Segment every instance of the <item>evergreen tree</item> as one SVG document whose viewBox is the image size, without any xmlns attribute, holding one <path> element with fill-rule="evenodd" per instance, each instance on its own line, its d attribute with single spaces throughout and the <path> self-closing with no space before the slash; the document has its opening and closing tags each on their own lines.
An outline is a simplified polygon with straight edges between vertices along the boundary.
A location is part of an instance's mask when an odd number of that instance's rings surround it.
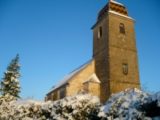
<svg viewBox="0 0 160 120">
<path fill-rule="evenodd" d="M 7 68 L 7 70 L 4 74 L 4 77 L 1 82 L 1 90 L 0 88 L 2 96 L 11 96 L 15 99 L 19 98 L 20 88 L 19 80 L 20 74 L 19 70 L 20 70 L 19 60 L 19 56 L 17 53 L 17 55 L 11 62 Z"/>
</svg>

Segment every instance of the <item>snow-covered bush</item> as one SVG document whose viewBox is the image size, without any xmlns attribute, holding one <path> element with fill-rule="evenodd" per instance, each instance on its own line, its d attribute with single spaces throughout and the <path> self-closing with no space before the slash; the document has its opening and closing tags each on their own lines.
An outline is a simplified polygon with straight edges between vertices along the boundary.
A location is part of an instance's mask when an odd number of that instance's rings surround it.
<svg viewBox="0 0 160 120">
<path fill-rule="evenodd" d="M 113 95 L 110 98 L 106 103 L 105 105 L 101 107 L 101 111 L 99 114 L 99 116 L 113 120 L 115 119 L 116 120 L 150 120 L 159 115 L 160 117 L 159 100 L 160 102 L 160 94 L 151 95 L 147 93 L 141 91 L 137 89 L 128 89 L 126 90 L 121 92 Z M 156 111 L 157 114 L 152 116 L 147 115 L 147 110 L 151 112 Z M 155 105 L 154 107 L 151 107 L 151 105 L 150 103 L 154 104 L 152 106 Z M 150 108 L 149 110 L 147 109 Z M 158 109 L 159 111 L 157 111 Z M 157 103 L 154 103 L 155 102 Z"/>
<path fill-rule="evenodd" d="M 142 105 L 139 106 L 139 110 L 143 112 L 144 112 L 147 117 L 151 117 L 157 119 L 159 118 L 159 120 L 160 120 L 160 96 L 160 92 L 159 92 L 155 94 L 150 96 L 149 98 L 148 96 L 147 102 L 142 104 Z"/>
<path fill-rule="evenodd" d="M 12 96 L 7 95 L 0 97 L 0 120 L 160 120 L 160 93 L 158 93 L 151 95 L 147 93 L 141 91 L 137 89 L 129 89 L 131 90 L 126 90 L 122 92 L 112 95 L 105 105 L 101 105 L 98 98 L 90 95 L 88 94 L 81 94 L 70 97 L 67 97 L 63 99 L 54 102 L 50 101 L 46 102 L 31 100 L 17 100 L 19 101 L 13 100 L 11 102 Z"/>
<path fill-rule="evenodd" d="M 81 94 L 79 95 L 77 95 L 73 97 L 68 97 L 54 103 L 54 108 L 57 108 L 55 112 L 57 113 L 55 114 L 59 114 L 62 117 L 68 120 L 90 120 L 94 118 L 96 119 L 98 116 L 100 105 L 99 99 L 96 97 L 92 96 L 88 94 L 85 95 Z"/>
<path fill-rule="evenodd" d="M 96 97 L 87 94 L 85 95 L 78 95 L 71 97 L 64 98 L 64 99 L 53 102 L 49 101 L 50 102 L 40 102 L 32 100 L 23 100 L 7 102 L 4 100 L 0 106 L 0 120 L 91 120 L 94 118 L 98 118 L 98 116 L 100 105 L 99 99 Z"/>
<path fill-rule="evenodd" d="M 106 117 L 110 117 L 114 119 L 119 118 L 125 120 L 136 118 L 138 119 L 139 118 L 144 115 L 142 114 L 144 113 L 139 113 L 141 112 L 137 111 L 137 107 L 138 107 L 140 103 L 145 102 L 148 97 L 148 94 L 144 93 L 141 91 L 137 89 L 130 89 L 132 90 L 127 90 L 123 92 L 121 92 L 117 94 L 112 95 L 108 101 L 106 102 L 105 106 L 102 107 L 102 112 L 105 112 Z"/>
</svg>

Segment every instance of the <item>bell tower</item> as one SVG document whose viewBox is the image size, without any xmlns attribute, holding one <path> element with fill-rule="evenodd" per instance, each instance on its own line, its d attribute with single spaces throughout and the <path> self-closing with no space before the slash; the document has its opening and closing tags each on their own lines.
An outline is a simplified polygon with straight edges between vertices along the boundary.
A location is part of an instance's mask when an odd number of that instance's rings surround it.
<svg viewBox="0 0 160 120">
<path fill-rule="evenodd" d="M 96 24 L 92 27 L 93 33 L 93 57 L 95 61 L 95 69 L 96 75 L 97 75 L 101 82 L 100 91 L 100 96 L 101 102 L 105 102 L 109 97 L 110 95 L 114 93 L 119 92 L 128 88 L 140 88 L 139 74 L 137 53 L 136 42 L 134 26 L 134 21 L 135 20 L 130 17 L 129 18 L 128 12 L 125 6 L 122 4 L 112 0 L 109 0 L 109 1 L 99 13 L 98 15 Z"/>
</svg>

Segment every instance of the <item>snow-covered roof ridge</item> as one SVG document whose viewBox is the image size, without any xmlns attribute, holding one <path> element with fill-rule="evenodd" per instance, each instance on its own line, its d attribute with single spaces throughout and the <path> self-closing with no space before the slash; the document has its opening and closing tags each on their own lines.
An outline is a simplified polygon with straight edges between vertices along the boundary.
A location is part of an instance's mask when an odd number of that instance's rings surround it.
<svg viewBox="0 0 160 120">
<path fill-rule="evenodd" d="M 62 79 L 59 83 L 59 85 L 58 83 L 55 87 L 51 87 L 53 88 L 47 93 L 49 93 L 57 89 L 66 84 L 67 84 L 68 81 L 74 76 L 78 73 L 89 65 L 93 60 L 92 58 L 91 60 L 90 60 L 76 69 L 75 70 L 71 72 Z"/>
<path fill-rule="evenodd" d="M 93 73 L 87 80 L 82 83 L 91 82 L 101 83 L 99 79 L 95 73 Z"/>
<path fill-rule="evenodd" d="M 123 4 L 118 2 L 114 0 L 110 0 L 110 2 L 117 4 L 124 6 Z"/>
<path fill-rule="evenodd" d="M 113 14 L 121 16 L 132 20 L 135 21 L 132 17 L 127 16 L 114 11 L 110 10 L 109 9 L 109 13 L 113 13 Z"/>
</svg>

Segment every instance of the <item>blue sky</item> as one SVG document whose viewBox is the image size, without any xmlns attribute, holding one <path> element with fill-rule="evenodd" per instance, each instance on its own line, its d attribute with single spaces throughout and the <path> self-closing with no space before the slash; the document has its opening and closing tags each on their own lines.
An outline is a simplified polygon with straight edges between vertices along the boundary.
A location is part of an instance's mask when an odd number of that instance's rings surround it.
<svg viewBox="0 0 160 120">
<path fill-rule="evenodd" d="M 92 58 L 92 30 L 90 29 L 96 21 L 97 13 L 107 2 L 107 0 L 0 0 L 0 78 L 3 78 L 3 73 L 11 60 L 18 52 L 20 55 L 21 72 L 22 76 L 20 80 L 22 88 L 21 93 L 22 98 L 34 97 L 33 98 L 42 100 L 49 89 L 68 73 L 87 61 Z M 142 86 L 146 87 L 150 91 L 160 91 L 160 53 L 160 41 L 159 37 L 160 33 L 160 18 L 159 9 L 160 1 L 158 0 L 121 0 L 117 0 L 126 6 L 129 12 L 129 15 L 136 20 L 136 35 L 138 52 L 140 75 Z"/>
</svg>

